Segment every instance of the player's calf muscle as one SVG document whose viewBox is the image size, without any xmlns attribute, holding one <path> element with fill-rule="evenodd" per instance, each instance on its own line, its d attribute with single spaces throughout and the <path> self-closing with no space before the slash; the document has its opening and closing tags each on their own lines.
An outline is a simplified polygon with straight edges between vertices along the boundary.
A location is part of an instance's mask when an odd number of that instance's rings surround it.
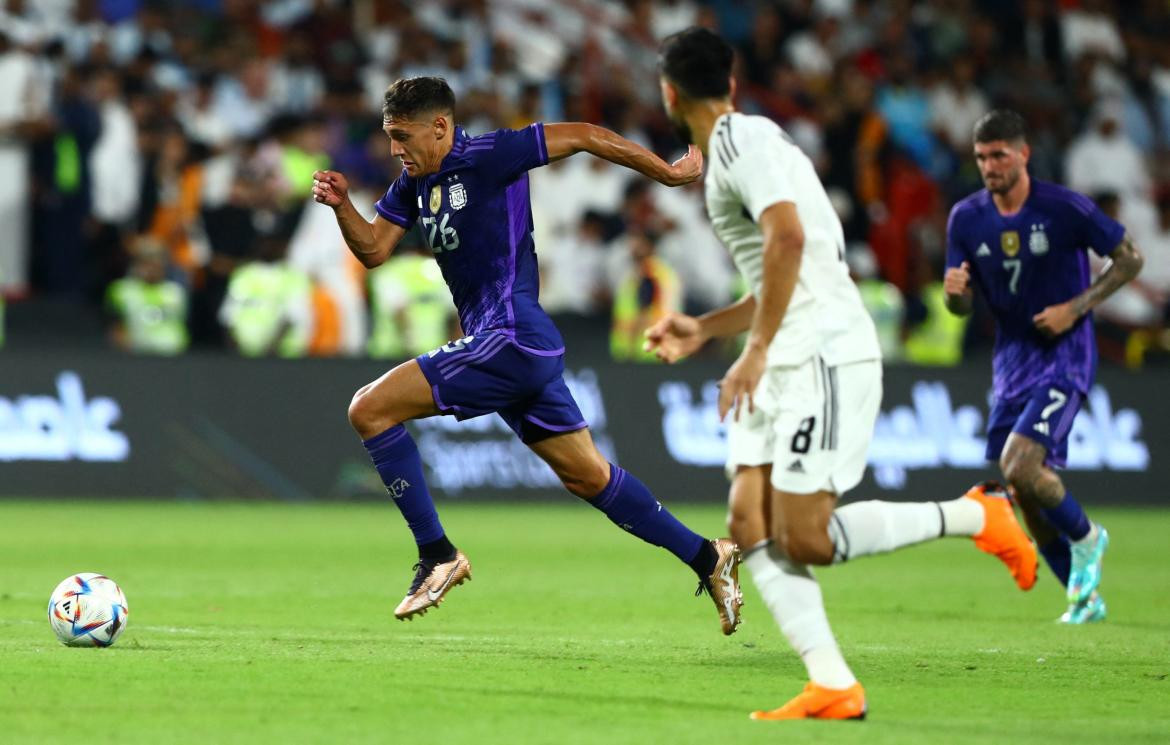
<svg viewBox="0 0 1170 745">
<path fill-rule="evenodd" d="M 742 467 L 738 469 L 732 484 L 727 520 L 730 537 L 746 552 L 768 537 L 767 512 L 765 505 L 770 488 L 764 467 Z"/>
<path fill-rule="evenodd" d="M 808 515 L 798 520 L 773 519 L 772 532 L 773 539 L 783 554 L 796 563 L 822 566 L 832 564 L 834 557 L 834 546 L 828 531 L 828 515 L 821 519 L 819 515 Z"/>
<path fill-rule="evenodd" d="M 793 561 L 802 564 L 824 566 L 832 564 L 834 555 L 834 547 L 827 530 L 803 532 L 789 530 L 784 536 L 782 543 L 784 554 Z"/>
</svg>

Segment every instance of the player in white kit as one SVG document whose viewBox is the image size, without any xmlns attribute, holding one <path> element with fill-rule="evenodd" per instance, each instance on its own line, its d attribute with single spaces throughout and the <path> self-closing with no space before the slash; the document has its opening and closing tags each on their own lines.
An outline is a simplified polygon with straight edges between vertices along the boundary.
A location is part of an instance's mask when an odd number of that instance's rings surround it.
<svg viewBox="0 0 1170 745">
<path fill-rule="evenodd" d="M 1037 553 L 1015 518 L 1007 492 L 983 483 L 959 498 L 940 502 L 898 503 L 865 500 L 837 508 L 838 497 L 860 482 L 882 394 L 882 368 L 877 334 L 845 266 L 843 229 L 810 161 L 775 122 L 733 109 L 732 48 L 709 29 L 691 28 L 666 39 L 660 50 L 661 87 L 666 110 L 683 139 L 702 148 L 708 164 L 705 185 L 707 210 L 715 232 L 728 249 L 751 290 L 741 301 L 697 318 L 679 314 L 666 317 L 647 332 L 647 347 L 669 363 L 697 351 L 708 339 L 748 333 L 744 350 L 720 382 L 719 416 L 732 415 L 729 426 L 730 528 L 760 593 L 787 639 L 804 661 L 810 679 L 803 692 L 777 710 L 752 712 L 752 719 L 863 719 L 867 708 L 865 693 L 843 658 L 831 631 L 811 565 L 829 565 L 945 536 L 973 536 L 978 547 L 1004 561 L 1021 589 L 1030 589 L 1036 578 Z"/>
</svg>

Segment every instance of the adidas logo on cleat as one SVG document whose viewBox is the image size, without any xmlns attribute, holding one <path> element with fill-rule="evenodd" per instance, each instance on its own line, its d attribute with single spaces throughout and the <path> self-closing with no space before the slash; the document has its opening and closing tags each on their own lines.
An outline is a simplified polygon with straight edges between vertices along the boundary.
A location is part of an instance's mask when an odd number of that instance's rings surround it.
<svg viewBox="0 0 1170 745">
<path fill-rule="evenodd" d="M 801 460 L 797 459 L 790 464 L 787 468 L 787 472 L 794 473 L 806 473 Z"/>
</svg>

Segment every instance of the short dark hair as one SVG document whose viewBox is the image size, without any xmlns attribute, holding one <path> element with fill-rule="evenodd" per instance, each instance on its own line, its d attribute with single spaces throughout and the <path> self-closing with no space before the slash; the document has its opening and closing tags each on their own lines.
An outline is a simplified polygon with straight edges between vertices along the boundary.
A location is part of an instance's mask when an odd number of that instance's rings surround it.
<svg viewBox="0 0 1170 745">
<path fill-rule="evenodd" d="M 714 31 L 700 27 L 691 27 L 667 37 L 659 48 L 659 71 L 688 97 L 698 99 L 727 97 L 730 93 L 730 78 L 734 57 L 734 49 Z"/>
<path fill-rule="evenodd" d="M 452 90 L 444 78 L 438 77 L 424 76 L 419 77 L 399 79 L 389 86 L 384 95 L 383 110 L 383 119 L 398 118 L 409 119 L 419 114 L 435 112 L 454 112 L 455 98 Z"/>
<path fill-rule="evenodd" d="M 985 143 L 999 141 L 1015 142 L 1020 141 L 1026 141 L 1026 125 L 1022 116 L 1014 111 L 1005 109 L 996 109 L 986 114 L 977 121 L 974 128 L 974 142 L 979 143 Z"/>
</svg>

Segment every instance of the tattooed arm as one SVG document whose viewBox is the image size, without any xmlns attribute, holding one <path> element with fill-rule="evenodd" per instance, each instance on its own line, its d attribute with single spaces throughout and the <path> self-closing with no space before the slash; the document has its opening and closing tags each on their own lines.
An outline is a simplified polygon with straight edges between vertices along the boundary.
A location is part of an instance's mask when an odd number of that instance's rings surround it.
<svg viewBox="0 0 1170 745">
<path fill-rule="evenodd" d="M 1033 318 L 1036 327 L 1047 336 L 1054 337 L 1066 332 L 1082 317 L 1106 299 L 1122 286 L 1136 277 L 1140 271 L 1145 260 L 1134 245 L 1130 236 L 1127 232 L 1121 242 L 1110 255 L 1109 260 L 1101 274 L 1097 276 L 1089 288 L 1069 301 L 1046 308 Z"/>
</svg>

